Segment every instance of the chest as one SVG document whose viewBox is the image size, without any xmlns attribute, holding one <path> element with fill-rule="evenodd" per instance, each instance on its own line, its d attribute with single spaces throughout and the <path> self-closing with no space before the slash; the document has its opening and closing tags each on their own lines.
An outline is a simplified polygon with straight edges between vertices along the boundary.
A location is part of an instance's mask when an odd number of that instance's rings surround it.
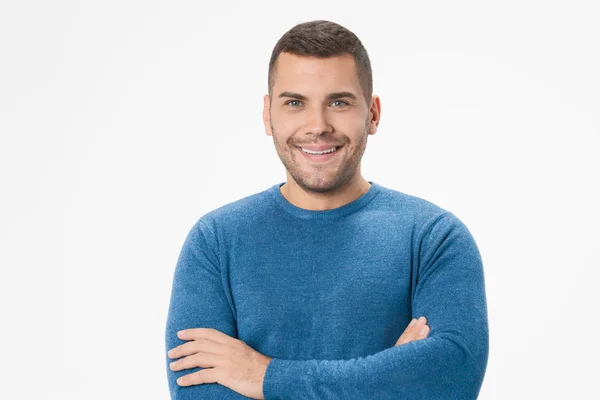
<svg viewBox="0 0 600 400">
<path fill-rule="evenodd" d="M 228 260 L 229 280 L 237 318 L 238 337 L 268 354 L 291 357 L 348 357 L 373 353 L 393 345 L 410 319 L 411 273 L 411 252 L 393 232 L 386 236 L 365 231 L 360 235 L 332 234 L 313 229 L 307 231 L 297 230 L 284 237 L 280 236 L 271 243 L 237 243 L 237 249 Z"/>
</svg>

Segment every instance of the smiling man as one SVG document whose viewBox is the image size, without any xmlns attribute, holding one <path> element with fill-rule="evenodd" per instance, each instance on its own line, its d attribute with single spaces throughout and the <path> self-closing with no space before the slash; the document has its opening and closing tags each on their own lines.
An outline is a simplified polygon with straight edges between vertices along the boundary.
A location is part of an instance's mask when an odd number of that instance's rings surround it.
<svg viewBox="0 0 600 400">
<path fill-rule="evenodd" d="M 345 205 L 369 190 L 371 184 L 361 176 L 360 163 L 367 144 L 367 136 L 376 132 L 380 111 L 380 102 L 378 96 L 365 96 L 371 85 L 370 75 L 364 77 L 366 87 L 362 89 L 353 55 L 343 54 L 322 58 L 284 53 L 279 54 L 271 70 L 270 94 L 264 97 L 264 119 L 268 134 L 272 136 L 279 156 L 287 171 L 287 182 L 280 189 L 284 197 L 293 204 L 304 209 L 325 210 Z"/>
<path fill-rule="evenodd" d="M 264 97 L 263 121 L 287 173 L 286 181 L 202 215 L 188 233 L 176 265 L 166 328 L 167 372 L 171 397 L 175 399 L 469 399 L 478 397 L 488 360 L 488 322 L 483 267 L 478 247 L 469 230 L 454 214 L 428 201 L 363 179 L 360 166 L 369 135 L 376 134 L 381 114 L 380 98 L 373 95 L 370 61 L 358 37 L 343 27 L 330 21 L 312 21 L 294 26 L 276 43 L 269 66 L 269 94 Z"/>
</svg>

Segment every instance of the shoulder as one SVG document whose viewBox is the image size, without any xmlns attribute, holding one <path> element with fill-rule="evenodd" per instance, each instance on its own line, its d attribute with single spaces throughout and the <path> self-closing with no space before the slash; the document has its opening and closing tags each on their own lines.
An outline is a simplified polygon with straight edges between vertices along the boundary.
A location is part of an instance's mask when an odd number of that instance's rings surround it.
<svg viewBox="0 0 600 400">
<path fill-rule="evenodd" d="M 232 228 L 238 227 L 243 224 L 247 224 L 257 217 L 268 216 L 273 206 L 270 195 L 273 187 L 251 194 L 239 199 L 223 205 L 204 214 L 199 217 L 193 227 L 197 228 L 206 233 L 211 232 L 215 233 L 221 230 L 229 230 Z"/>
<path fill-rule="evenodd" d="M 427 221 L 439 217 L 450 212 L 446 209 L 430 201 L 418 196 L 380 185 L 378 185 L 380 194 L 377 197 L 377 206 L 387 213 L 391 216 L 401 216 L 411 219 L 418 223 Z"/>
<path fill-rule="evenodd" d="M 434 235 L 443 235 L 447 232 L 452 231 L 462 231 L 463 234 L 469 234 L 468 230 L 462 220 L 451 211 L 433 202 L 421 197 L 379 185 L 380 191 L 378 198 L 378 207 L 382 209 L 391 218 L 404 220 L 412 225 L 413 230 L 417 237 L 424 237 Z"/>
</svg>

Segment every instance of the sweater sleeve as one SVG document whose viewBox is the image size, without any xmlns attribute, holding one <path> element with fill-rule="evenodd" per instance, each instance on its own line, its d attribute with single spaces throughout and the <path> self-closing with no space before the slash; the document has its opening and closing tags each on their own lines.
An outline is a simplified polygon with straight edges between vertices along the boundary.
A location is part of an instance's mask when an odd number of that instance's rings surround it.
<svg viewBox="0 0 600 400">
<path fill-rule="evenodd" d="M 447 211 L 428 222 L 422 229 L 413 254 L 416 264 L 413 269 L 412 313 L 413 317 L 425 316 L 431 329 L 427 338 L 392 347 L 371 355 L 347 360 L 294 360 L 275 358 L 268 365 L 263 386 L 265 400 L 294 399 L 365 399 L 369 398 L 386 399 L 477 399 L 487 365 L 488 353 L 488 331 L 487 310 L 482 260 L 476 242 L 464 224 L 453 214 Z"/>
<path fill-rule="evenodd" d="M 182 329 L 208 327 L 216 329 L 230 336 L 237 338 L 236 324 L 229 298 L 226 294 L 219 269 L 217 242 L 211 231 L 202 221 L 198 221 L 189 232 L 184 242 L 175 268 L 165 334 L 166 343 L 165 354 L 167 365 L 167 377 L 171 399 L 183 400 L 202 399 L 208 400 L 249 399 L 226 387 L 216 383 L 188 386 L 179 386 L 176 381 L 179 377 L 203 369 L 198 367 L 179 371 L 172 371 L 169 367 L 171 360 L 167 354 L 168 350 L 186 342 L 177 337 L 177 332 Z"/>
</svg>

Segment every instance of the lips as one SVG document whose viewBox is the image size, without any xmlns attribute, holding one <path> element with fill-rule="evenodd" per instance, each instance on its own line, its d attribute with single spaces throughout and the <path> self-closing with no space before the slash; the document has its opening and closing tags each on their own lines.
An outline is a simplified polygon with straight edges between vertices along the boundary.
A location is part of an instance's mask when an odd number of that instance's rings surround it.
<svg viewBox="0 0 600 400">
<path fill-rule="evenodd" d="M 341 147 L 341 145 L 334 144 L 330 144 L 328 145 L 297 145 L 298 148 L 302 148 L 313 151 L 323 151 L 328 150 L 334 147 L 339 148 L 337 147 Z"/>
</svg>

